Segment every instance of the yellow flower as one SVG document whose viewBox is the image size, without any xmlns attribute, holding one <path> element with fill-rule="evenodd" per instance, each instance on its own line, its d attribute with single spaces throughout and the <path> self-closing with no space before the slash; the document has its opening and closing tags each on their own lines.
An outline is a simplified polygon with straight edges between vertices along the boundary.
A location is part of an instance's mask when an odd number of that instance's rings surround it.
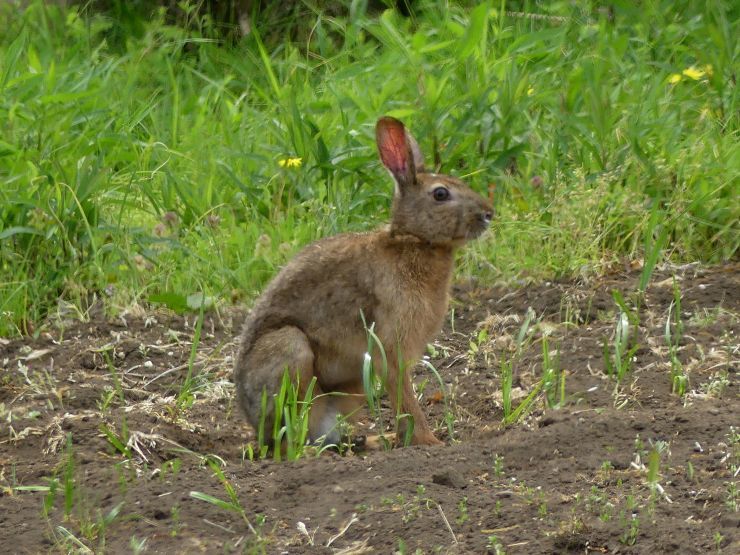
<svg viewBox="0 0 740 555">
<path fill-rule="evenodd" d="M 713 69 L 711 65 L 707 65 L 701 68 L 696 66 L 691 66 L 683 70 L 680 74 L 678 73 L 671 74 L 668 78 L 669 84 L 675 84 L 687 78 L 696 81 L 701 80 L 713 76 Z"/>
<path fill-rule="evenodd" d="M 689 78 L 693 80 L 699 80 L 705 76 L 705 72 L 701 69 L 694 66 L 692 66 L 683 70 L 682 75 Z"/>
<path fill-rule="evenodd" d="M 535 91 L 533 87 L 531 86 L 529 86 L 527 90 L 527 96 L 531 96 L 530 97 L 534 94 Z"/>
<path fill-rule="evenodd" d="M 279 160 L 277 164 L 281 167 L 290 168 L 299 168 L 302 164 L 302 158 L 298 157 L 290 157 L 288 158 Z"/>
</svg>

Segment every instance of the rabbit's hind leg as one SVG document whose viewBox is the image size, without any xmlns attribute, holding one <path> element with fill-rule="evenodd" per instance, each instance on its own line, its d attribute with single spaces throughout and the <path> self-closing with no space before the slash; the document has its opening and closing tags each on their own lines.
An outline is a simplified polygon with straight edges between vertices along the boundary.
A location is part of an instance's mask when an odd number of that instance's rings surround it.
<svg viewBox="0 0 740 555">
<path fill-rule="evenodd" d="M 265 442 L 271 443 L 275 417 L 274 412 L 274 396 L 279 392 L 285 369 L 289 371 L 292 381 L 299 384 L 299 399 L 303 399 L 313 376 L 314 356 L 307 337 L 300 329 L 292 326 L 286 326 L 261 335 L 241 359 L 235 377 L 238 401 L 248 420 L 256 431 L 263 425 Z M 266 409 L 263 414 L 262 400 L 263 392 L 266 392 Z M 313 395 L 321 394 L 317 384 L 314 388 Z"/>
<path fill-rule="evenodd" d="M 303 401 L 314 374 L 314 355 L 307 337 L 298 327 L 286 326 L 261 335 L 242 360 L 236 378 L 239 402 L 252 426 L 257 430 L 262 422 L 265 441 L 271 444 L 275 419 L 274 396 L 279 392 L 284 373 L 287 368 L 294 383 L 298 382 L 298 400 Z M 347 411 L 347 401 L 343 398 L 325 394 L 317 381 L 312 391 L 311 409 L 309 415 L 309 437 L 312 443 L 334 444 L 338 445 L 341 439 L 338 424 L 338 417 Z M 265 415 L 262 409 L 262 391 L 267 391 L 267 401 Z"/>
</svg>

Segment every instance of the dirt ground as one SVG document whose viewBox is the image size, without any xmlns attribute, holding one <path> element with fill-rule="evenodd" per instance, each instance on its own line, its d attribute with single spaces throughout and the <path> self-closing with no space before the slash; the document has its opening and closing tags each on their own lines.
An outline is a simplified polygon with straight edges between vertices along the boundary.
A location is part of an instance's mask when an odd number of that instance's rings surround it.
<svg viewBox="0 0 740 555">
<path fill-rule="evenodd" d="M 605 374 L 604 342 L 613 352 L 617 306 L 611 292 L 618 289 L 631 306 L 641 271 L 631 268 L 574 281 L 492 287 L 458 286 L 454 292 L 454 313 L 435 342 L 430 358 L 445 383 L 446 397 L 430 370 L 418 369 L 415 377 L 422 403 L 445 447 L 411 447 L 341 455 L 330 451 L 293 462 L 249 459 L 245 447 L 255 435 L 235 408 L 230 372 L 243 312 L 208 313 L 191 365 L 195 317 L 135 310 L 109 319 L 98 313 L 83 323 L 59 319 L 36 339 L 0 340 L 0 551 L 10 553 L 81 552 L 216 553 L 740 553 L 738 470 L 740 466 L 740 397 L 738 393 L 740 298 L 740 264 L 709 268 L 694 265 L 662 267 L 656 271 L 639 310 L 638 348 L 622 383 Z M 681 293 L 682 334 L 676 355 L 689 380 L 684 398 L 671 392 L 671 358 L 664 334 L 674 291 L 674 276 Z M 537 397 L 518 423 L 502 425 L 501 367 L 506 360 L 513 363 L 513 407 L 533 393 Z M 549 409 L 540 383 L 544 351 L 565 377 L 565 399 L 556 390 Z M 181 395 L 189 367 L 193 370 L 192 405 Z M 377 433 L 379 427 L 365 417 L 358 432 Z M 517 342 L 529 308 L 533 310 L 528 332 Z M 453 438 L 448 431 L 445 414 L 451 414 Z"/>
</svg>

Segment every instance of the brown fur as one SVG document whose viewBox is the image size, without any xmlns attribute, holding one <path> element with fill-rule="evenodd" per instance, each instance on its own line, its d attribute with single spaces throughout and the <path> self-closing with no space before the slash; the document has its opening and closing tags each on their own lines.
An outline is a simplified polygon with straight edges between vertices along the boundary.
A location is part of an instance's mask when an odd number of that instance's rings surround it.
<svg viewBox="0 0 740 555">
<path fill-rule="evenodd" d="M 397 183 L 391 227 L 364 234 L 344 234 L 326 238 L 306 247 L 279 273 L 257 301 L 245 324 L 234 372 L 238 402 L 255 429 L 259 423 L 263 388 L 270 398 L 276 392 L 286 366 L 304 389 L 314 375 L 318 379 L 314 394 L 338 392 L 344 395 L 323 395 L 314 401 L 308 427 L 313 441 L 325 435 L 332 443 L 339 438 L 333 428 L 337 414 L 350 414 L 363 405 L 362 367 L 368 339 L 360 316 L 362 312 L 368 325 L 373 324 L 387 354 L 390 398 L 394 409 L 413 415 L 413 444 L 438 444 L 414 396 L 409 371 L 399 380 L 399 355 L 409 370 L 422 354 L 427 343 L 441 327 L 448 305 L 448 293 L 456 248 L 483 233 L 491 219 L 492 207 L 457 178 L 423 172 L 423 159 L 415 142 L 398 120 L 381 117 L 376 128 L 380 157 Z M 434 200 L 433 191 L 441 186 L 449 191 L 449 200 Z M 270 402 L 265 425 L 270 430 L 274 416 Z M 401 387 L 401 407 L 396 407 L 396 390 Z M 381 368 L 378 352 L 373 354 L 376 370 Z"/>
</svg>

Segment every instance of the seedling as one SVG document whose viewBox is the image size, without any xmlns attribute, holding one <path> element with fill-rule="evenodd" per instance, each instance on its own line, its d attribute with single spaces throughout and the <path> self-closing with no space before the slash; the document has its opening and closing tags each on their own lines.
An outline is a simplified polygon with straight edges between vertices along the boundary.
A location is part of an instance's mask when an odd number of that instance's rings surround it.
<svg viewBox="0 0 740 555">
<path fill-rule="evenodd" d="M 467 504 L 468 500 L 467 496 L 464 496 L 458 503 L 457 507 L 458 509 L 458 515 L 456 519 L 457 524 L 461 525 L 469 520 L 468 508 Z"/>
<path fill-rule="evenodd" d="M 504 474 L 504 457 L 498 454 L 496 454 L 494 458 L 493 469 L 495 476 L 501 478 Z"/>
<path fill-rule="evenodd" d="M 559 350 L 555 350 L 555 357 L 551 357 L 547 335 L 543 335 L 542 340 L 542 357 L 543 355 L 542 377 L 543 389 L 545 393 L 545 401 L 548 408 L 564 406 L 565 401 L 565 373 L 560 366 L 559 361 Z"/>
<path fill-rule="evenodd" d="M 639 282 L 638 291 L 639 297 L 641 302 L 653 273 L 656 265 L 660 258 L 667 242 L 669 230 L 669 226 L 660 224 L 668 219 L 664 211 L 660 208 L 663 199 L 658 197 L 653 199 L 653 206 L 645 233 L 644 249 L 645 257 L 642 271 Z"/>
<path fill-rule="evenodd" d="M 490 535 L 487 539 L 487 548 L 489 553 L 493 553 L 495 555 L 505 555 L 505 551 L 503 545 L 500 540 L 496 535 Z"/>
<path fill-rule="evenodd" d="M 489 339 L 488 332 L 485 328 L 481 328 L 473 339 L 472 338 L 469 342 L 468 356 L 471 363 L 481 351 L 482 348 Z M 485 360 L 485 364 L 488 365 L 488 357 L 487 353 L 484 353 Z"/>
<path fill-rule="evenodd" d="M 208 457 L 207 463 L 222 486 L 228 497 L 228 502 L 205 493 L 194 491 L 190 491 L 190 497 L 206 502 L 221 509 L 238 514 L 254 537 L 261 541 L 261 536 L 253 526 L 248 518 L 245 510 L 241 505 L 235 489 L 223 472 L 218 460 Z"/>
<path fill-rule="evenodd" d="M 610 353 L 608 343 L 604 342 L 603 348 L 606 374 L 615 378 L 618 385 L 624 378 L 631 368 L 635 354 L 639 347 L 635 340 L 639 321 L 635 313 L 629 309 L 618 291 L 614 291 L 613 296 L 620 310 L 617 315 L 613 340 L 612 352 Z M 633 326 L 635 330 L 633 334 L 632 330 Z"/>
<path fill-rule="evenodd" d="M 178 414 L 191 407 L 194 401 L 194 391 L 193 368 L 198 349 L 200 343 L 205 307 L 205 295 L 200 296 L 199 310 L 188 360 L 187 373 L 178 393 L 175 404 Z"/>
<path fill-rule="evenodd" d="M 689 386 L 689 380 L 678 357 L 678 351 L 683 332 L 683 323 L 681 319 L 681 293 L 676 280 L 674 276 L 673 283 L 673 288 L 674 298 L 668 310 L 668 315 L 666 320 L 664 337 L 669 350 L 669 354 L 671 362 L 671 386 L 672 392 L 683 398 Z"/>
<path fill-rule="evenodd" d="M 620 518 L 620 522 L 624 530 L 618 540 L 625 545 L 632 546 L 636 544 L 639 534 L 639 528 L 640 524 L 638 515 L 635 513 L 627 512 L 628 513 L 623 512 Z"/>
<path fill-rule="evenodd" d="M 272 403 L 273 425 L 271 430 L 266 430 L 266 416 L 270 410 L 266 390 L 262 391 L 260 419 L 257 432 L 258 457 L 267 458 L 271 444 L 273 457 L 277 461 L 281 461 L 284 453 L 286 460 L 296 460 L 302 457 L 306 451 L 308 436 L 309 417 L 312 405 L 316 398 L 313 394 L 316 382 L 315 375 L 311 380 L 304 393 L 304 398 L 300 398 L 300 381 L 298 376 L 295 381 L 291 377 L 290 371 L 286 368 L 283 374 L 279 391 L 273 397 Z M 244 450 L 244 455 L 251 460 L 256 456 L 250 443 Z M 269 433 L 270 443 L 266 440 Z M 319 453 L 327 446 L 320 448 Z"/>
<path fill-rule="evenodd" d="M 503 360 L 501 364 L 501 380 L 502 402 L 504 417 L 504 422 L 510 421 L 512 412 L 512 401 L 511 397 L 513 381 L 513 377 L 512 364 L 510 360 Z"/>
</svg>

